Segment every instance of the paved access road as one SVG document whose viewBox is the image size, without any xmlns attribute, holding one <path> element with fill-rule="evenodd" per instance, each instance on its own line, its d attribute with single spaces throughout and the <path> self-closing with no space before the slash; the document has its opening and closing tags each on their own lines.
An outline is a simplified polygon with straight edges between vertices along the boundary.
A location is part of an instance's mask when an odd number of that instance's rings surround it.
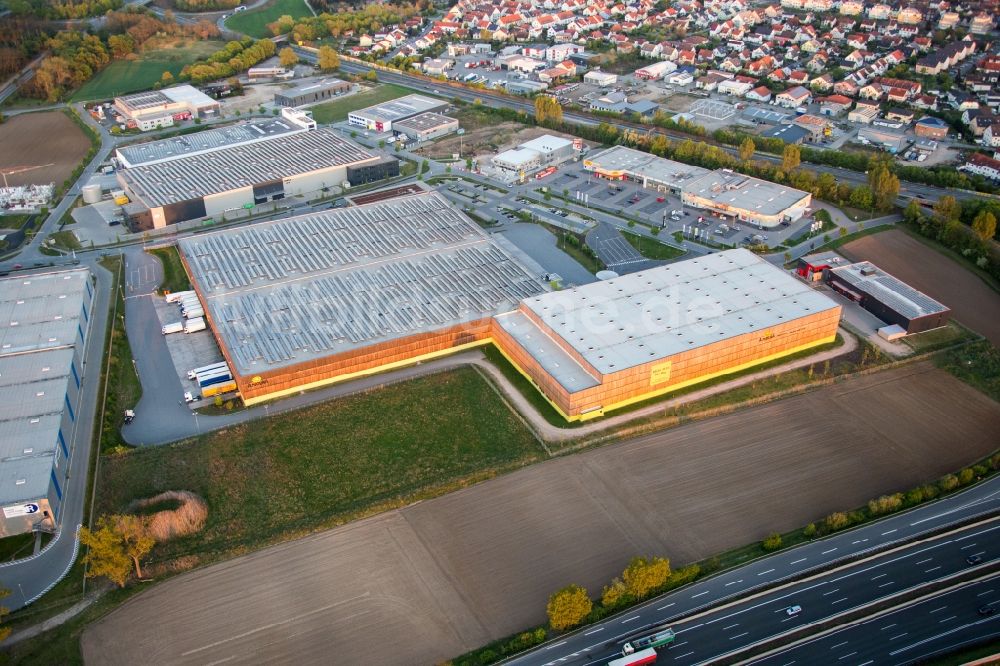
<svg viewBox="0 0 1000 666">
<path fill-rule="evenodd" d="M 927 599 L 903 606 L 871 619 L 852 624 L 839 630 L 751 662 L 763 666 L 788 666 L 795 664 L 841 663 L 862 666 L 921 663 L 935 656 L 958 650 L 965 646 L 1000 639 L 1000 574 L 994 574 L 983 580 L 969 583 Z M 998 611 L 991 615 L 980 615 L 978 611 L 985 606 L 993 606 Z"/>
<path fill-rule="evenodd" d="M 993 514 L 1000 511 L 1000 478 L 995 478 L 968 491 L 927 506 L 771 556 L 657 599 L 599 624 L 593 625 L 511 661 L 520 666 L 543 666 L 598 663 L 631 637 L 643 634 L 642 630 L 668 623 L 674 618 L 717 605 L 724 601 L 760 588 L 805 575 L 812 570 L 829 566 L 833 563 L 882 549 L 969 516 Z M 723 636 L 715 641 L 700 635 L 697 640 L 690 640 L 683 634 L 667 654 L 677 663 L 697 663 L 727 651 L 718 649 L 718 641 L 744 640 L 724 644 L 730 649 L 765 638 L 767 627 L 757 628 L 757 621 L 735 619 L 724 623 L 713 622 L 711 635 Z M 981 552 L 990 557 L 1000 557 L 1000 529 L 994 529 L 979 539 L 972 539 L 959 544 L 958 551 Z M 860 588 L 868 588 L 892 582 L 885 590 L 897 591 L 904 588 L 902 575 L 894 573 Z M 769 611 L 779 611 L 792 604 L 806 605 L 800 596 L 777 594 L 780 599 Z M 916 574 L 928 578 L 936 572 L 924 570 L 939 566 L 944 570 L 946 557 L 931 553 L 932 561 Z M 824 616 L 815 604 L 807 614 L 804 609 L 802 622 L 815 621 Z M 962 566 L 964 555 L 950 558 L 948 566 Z M 925 557 L 901 560 L 908 567 Z M 826 605 L 845 596 L 834 592 Z M 848 598 L 844 608 L 857 604 Z M 685 625 L 676 625 L 677 630 L 685 629 Z M 831 585 L 821 592 L 839 587 Z M 971 549 L 961 550 L 971 543 Z"/>
</svg>

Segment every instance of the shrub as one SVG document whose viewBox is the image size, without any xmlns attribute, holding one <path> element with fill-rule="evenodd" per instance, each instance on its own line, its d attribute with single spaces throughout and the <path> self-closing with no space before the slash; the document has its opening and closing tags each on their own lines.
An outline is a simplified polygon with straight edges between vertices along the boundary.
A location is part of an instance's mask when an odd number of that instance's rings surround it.
<svg viewBox="0 0 1000 666">
<path fill-rule="evenodd" d="M 778 533 L 774 532 L 767 536 L 762 542 L 762 546 L 765 551 L 770 552 L 780 549 L 782 545 L 782 536 Z"/>
<path fill-rule="evenodd" d="M 934 485 L 929 484 L 922 487 L 923 497 L 925 501 L 931 500 L 937 497 L 940 493 L 938 487 Z"/>
<path fill-rule="evenodd" d="M 859 510 L 857 511 L 853 511 L 848 514 L 849 524 L 857 524 L 861 523 L 865 521 L 866 517 L 865 513 Z"/>
<path fill-rule="evenodd" d="M 571 628 L 579 624 L 590 612 L 593 605 L 584 588 L 577 585 L 570 585 L 551 595 L 546 608 L 547 615 L 552 628 L 558 630 L 563 630 Z"/>
<path fill-rule="evenodd" d="M 870 500 L 867 506 L 869 515 L 873 516 L 877 516 L 896 511 L 900 509 L 903 505 L 903 494 L 896 493 L 892 495 L 884 495 L 876 499 Z"/>
<path fill-rule="evenodd" d="M 157 542 L 163 542 L 198 532 L 204 527 L 208 513 L 207 504 L 202 498 L 188 491 L 167 491 L 151 497 L 132 502 L 128 510 L 134 512 L 163 503 L 174 502 L 179 505 L 174 509 L 158 511 L 149 516 L 146 526 L 147 534 Z"/>
<path fill-rule="evenodd" d="M 924 499 L 924 495 L 923 488 L 914 488 L 907 492 L 905 497 L 906 505 L 911 506 L 921 503 Z"/>
<path fill-rule="evenodd" d="M 957 476 L 959 484 L 963 486 L 967 485 L 975 480 L 976 474 L 973 469 L 969 468 L 964 468 L 959 472 Z"/>
<path fill-rule="evenodd" d="M 1000 453 L 995 453 L 989 460 L 989 466 L 994 470 L 1000 470 Z"/>
<path fill-rule="evenodd" d="M 836 531 L 849 526 L 850 520 L 847 514 L 843 512 L 834 512 L 826 517 L 824 520 L 825 527 L 830 531 Z"/>
<path fill-rule="evenodd" d="M 811 538 L 815 536 L 817 532 L 817 528 L 815 523 L 810 523 L 803 529 L 803 535 L 808 538 Z"/>
<path fill-rule="evenodd" d="M 629 595 L 637 599 L 645 598 L 651 592 L 664 585 L 670 577 L 671 573 L 669 560 L 662 558 L 654 558 L 634 557 L 623 573 L 622 580 Z"/>
<path fill-rule="evenodd" d="M 625 603 L 627 599 L 627 592 L 625 584 L 619 579 L 615 578 L 610 585 L 604 587 L 602 592 L 601 601 L 602 606 L 607 609 L 613 609 Z"/>
<path fill-rule="evenodd" d="M 984 464 L 977 464 L 972 468 L 975 473 L 977 477 L 982 477 L 986 476 L 989 472 L 989 467 Z"/>
<path fill-rule="evenodd" d="M 937 484 L 939 488 L 942 492 L 948 492 L 953 490 L 959 486 L 959 479 L 953 474 L 948 474 L 940 479 Z"/>
</svg>

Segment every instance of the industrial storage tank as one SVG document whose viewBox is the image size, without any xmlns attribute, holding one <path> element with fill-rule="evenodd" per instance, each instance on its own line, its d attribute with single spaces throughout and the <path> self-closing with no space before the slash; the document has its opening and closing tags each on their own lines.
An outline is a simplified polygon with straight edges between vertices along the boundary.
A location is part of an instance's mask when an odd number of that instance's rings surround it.
<svg viewBox="0 0 1000 666">
<path fill-rule="evenodd" d="M 102 199 L 102 189 L 100 183 L 94 183 L 83 186 L 81 190 L 83 199 L 86 204 L 94 204 L 99 203 Z"/>
</svg>

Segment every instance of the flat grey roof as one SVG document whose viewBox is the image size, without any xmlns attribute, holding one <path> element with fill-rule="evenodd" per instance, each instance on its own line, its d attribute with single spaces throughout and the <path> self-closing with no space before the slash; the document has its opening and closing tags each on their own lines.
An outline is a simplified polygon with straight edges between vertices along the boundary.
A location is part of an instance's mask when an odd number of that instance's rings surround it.
<svg viewBox="0 0 1000 666">
<path fill-rule="evenodd" d="M 349 165 L 376 160 L 376 156 L 359 146 L 342 138 L 328 128 L 313 131 L 280 135 L 266 140 L 127 169 L 120 174 L 139 199 L 151 208 L 251 186 L 257 184 L 341 165 Z"/>
<path fill-rule="evenodd" d="M 420 132 L 447 125 L 459 123 L 456 119 L 433 112 L 428 112 L 398 121 L 394 124 L 396 128 L 408 128 Z"/>
<path fill-rule="evenodd" d="M 91 274 L 85 268 L 76 270 L 0 279 L 0 427 L 0 506 L 44 497 L 48 494 L 50 473 L 58 444 L 58 434 L 68 385 L 71 380 L 71 366 L 75 347 L 80 341 L 77 330 L 79 326 L 86 330 L 88 325 L 81 315 L 84 303 L 93 301 L 88 286 Z"/>
<path fill-rule="evenodd" d="M 710 200 L 719 208 L 726 208 L 764 215 L 779 215 L 800 203 L 809 193 L 794 188 L 723 169 L 709 173 L 683 186 L 683 193 Z"/>
<path fill-rule="evenodd" d="M 706 169 L 658 157 L 623 146 L 616 146 L 586 158 L 584 164 L 588 167 L 594 166 L 606 171 L 624 171 L 639 177 L 645 177 L 656 182 L 679 188 L 689 182 L 711 172 Z"/>
<path fill-rule="evenodd" d="M 266 120 L 256 120 L 222 127 L 218 127 L 159 141 L 151 141 L 117 148 L 118 157 L 129 166 L 146 164 L 258 141 L 290 133 L 303 131 L 305 129 L 280 117 Z"/>
<path fill-rule="evenodd" d="M 336 78 L 330 77 L 304 84 L 291 89 L 279 91 L 277 94 L 286 98 L 323 91 L 343 86 L 350 86 L 350 84 L 342 80 Z"/>
<path fill-rule="evenodd" d="M 351 112 L 351 115 L 362 117 L 375 122 L 390 122 L 409 117 L 421 113 L 446 107 L 448 103 L 444 101 L 416 94 L 411 94 L 391 101 L 361 109 Z"/>
<path fill-rule="evenodd" d="M 570 394 L 599 385 L 599 380 L 595 377 L 553 339 L 542 330 L 522 312 L 517 311 L 497 316 L 494 320 L 552 377 Z"/>
<path fill-rule="evenodd" d="M 716 253 L 566 290 L 548 293 L 525 300 L 523 304 L 603 375 L 610 374 L 723 340 L 838 307 L 834 301 L 745 249 L 734 249 Z"/>
<path fill-rule="evenodd" d="M 155 91 L 150 91 L 122 96 L 117 99 L 136 111 L 172 103 L 186 103 L 196 108 L 204 106 L 217 106 L 219 103 L 192 86 L 186 84 Z"/>
<path fill-rule="evenodd" d="M 202 293 L 219 336 L 241 375 L 272 370 L 425 332 L 434 331 L 513 310 L 521 299 L 544 291 L 539 278 L 437 193 L 426 193 L 342 209 L 337 209 L 181 239 L 179 246 Z"/>
<path fill-rule="evenodd" d="M 950 309 L 923 293 L 882 270 L 870 262 L 864 261 L 832 269 L 832 273 L 858 290 L 866 293 L 909 319 L 913 319 L 925 316 L 949 311 Z"/>
</svg>

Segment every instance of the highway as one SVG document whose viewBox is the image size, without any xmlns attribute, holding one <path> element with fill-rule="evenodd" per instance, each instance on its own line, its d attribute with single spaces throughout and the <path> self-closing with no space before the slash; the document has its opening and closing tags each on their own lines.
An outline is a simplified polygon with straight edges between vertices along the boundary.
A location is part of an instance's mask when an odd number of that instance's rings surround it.
<svg viewBox="0 0 1000 666">
<path fill-rule="evenodd" d="M 898 553 L 879 556 L 876 571 L 872 562 L 771 592 L 764 597 L 723 608 L 717 606 L 768 587 L 801 579 L 813 572 L 884 550 L 896 544 L 970 516 L 996 514 L 1000 509 L 1000 478 L 995 478 L 965 493 L 858 528 L 778 553 L 663 596 L 597 624 L 582 628 L 508 662 L 520 666 L 542 666 L 607 663 L 627 640 L 646 634 L 654 627 L 670 623 L 679 634 L 676 644 L 660 658 L 663 663 L 698 664 L 791 628 L 806 624 L 927 580 L 935 579 L 966 567 L 965 556 L 977 553 L 987 562 L 1000 557 L 1000 519 L 993 519 L 988 527 L 967 538 L 950 537 L 907 549 L 905 557 Z M 795 604 L 803 606 L 802 614 L 792 619 L 784 614 L 784 609 Z"/>
<path fill-rule="evenodd" d="M 400 72 L 377 69 L 379 81 L 403 86 L 448 98 L 457 98 L 470 103 L 480 99 L 482 104 L 494 107 L 507 107 L 533 114 L 535 105 L 529 100 L 522 100 L 488 91 L 455 86 L 440 82 L 436 82 Z M 639 130 L 645 133 L 651 132 L 660 133 L 673 139 L 697 139 L 683 133 L 645 125 L 592 116 L 566 111 L 563 120 L 582 125 L 596 125 L 604 122 L 621 130 Z M 901 185 L 901 195 L 917 196 L 931 200 L 935 200 L 948 193 L 960 200 L 974 199 L 989 195 L 964 190 L 943 188 L 903 181 Z M 809 169 L 822 173 L 831 173 L 838 181 L 855 185 L 868 183 L 866 175 L 849 169 L 806 163 Z M 341 71 L 353 74 L 365 74 L 373 66 L 344 58 L 341 62 Z M 304 48 L 292 47 L 304 61 L 315 62 L 315 54 Z M 756 153 L 755 159 L 777 163 L 781 162 L 781 157 L 760 153 Z M 731 154 L 736 156 L 738 149 L 729 146 L 719 146 Z M 906 205 L 907 201 L 901 198 L 899 204 Z M 711 139 L 701 139 L 712 143 Z"/>
<path fill-rule="evenodd" d="M 983 580 L 963 584 L 954 589 L 903 605 L 869 619 L 857 622 L 815 638 L 806 640 L 749 663 L 764 666 L 789 666 L 793 664 L 848 663 L 857 666 L 892 664 L 906 664 L 918 662 L 974 644 L 997 639 L 1000 635 L 1000 613 L 984 616 L 977 611 L 985 606 L 992 606 L 1000 612 L 1000 574 L 993 574 Z"/>
</svg>

